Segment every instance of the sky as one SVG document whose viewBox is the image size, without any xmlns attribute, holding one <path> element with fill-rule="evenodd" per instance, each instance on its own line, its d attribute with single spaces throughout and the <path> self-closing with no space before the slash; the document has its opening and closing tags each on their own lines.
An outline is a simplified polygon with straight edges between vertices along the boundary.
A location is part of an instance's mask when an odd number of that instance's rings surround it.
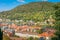
<svg viewBox="0 0 60 40">
<path fill-rule="evenodd" d="M 28 4 L 26 3 L 35 2 L 39 2 L 43 1 L 54 2 L 60 2 L 60 0 L 0 0 L 0 12 L 3 11 L 11 10 L 12 9 L 19 5 Z"/>
</svg>

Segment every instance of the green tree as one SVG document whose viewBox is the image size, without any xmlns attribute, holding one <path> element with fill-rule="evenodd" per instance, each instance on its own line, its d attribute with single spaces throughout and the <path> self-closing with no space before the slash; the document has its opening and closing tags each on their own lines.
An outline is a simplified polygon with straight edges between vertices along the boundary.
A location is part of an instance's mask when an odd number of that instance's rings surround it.
<svg viewBox="0 0 60 40">
<path fill-rule="evenodd" d="M 3 38 L 3 33 L 0 28 L 0 40 L 4 39 Z"/>
<path fill-rule="evenodd" d="M 59 10 L 60 7 L 58 6 L 53 7 L 55 8 L 56 12 L 55 13 L 55 18 L 56 16 L 55 20 L 56 18 L 55 29 L 58 31 L 54 34 L 58 37 L 52 37 L 52 40 L 60 40 L 60 8 Z"/>
<path fill-rule="evenodd" d="M 33 40 L 33 37 L 30 37 L 26 40 Z"/>
<path fill-rule="evenodd" d="M 41 30 L 37 30 L 36 32 L 40 34 L 43 33 L 42 28 Z"/>
<path fill-rule="evenodd" d="M 34 40 L 39 40 L 39 38 L 34 38 Z"/>
<path fill-rule="evenodd" d="M 54 34 L 56 35 L 54 38 L 53 36 L 51 40 L 60 40 L 60 31 L 58 31 Z"/>
<path fill-rule="evenodd" d="M 56 20 L 56 21 L 60 21 L 60 9 L 59 9 L 55 12 Z"/>
</svg>

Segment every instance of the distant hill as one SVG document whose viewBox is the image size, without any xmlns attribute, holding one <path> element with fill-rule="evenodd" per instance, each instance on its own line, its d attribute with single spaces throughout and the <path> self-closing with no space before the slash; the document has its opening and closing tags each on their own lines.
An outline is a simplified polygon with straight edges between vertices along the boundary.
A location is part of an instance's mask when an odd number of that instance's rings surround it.
<svg viewBox="0 0 60 40">
<path fill-rule="evenodd" d="M 23 4 L 25 5 L 20 5 L 13 9 L 9 11 L 2 12 L 0 13 L 0 17 L 3 18 L 14 19 L 12 20 L 17 19 L 21 20 L 19 19 L 28 20 L 29 20 L 42 21 L 48 18 L 50 16 L 48 15 L 53 15 L 54 7 L 52 6 L 56 4 L 60 5 L 60 3 L 56 3 L 44 2 L 33 2 L 35 3 Z"/>
<path fill-rule="evenodd" d="M 19 6 L 12 10 L 13 12 L 16 11 L 14 12 L 18 12 L 25 13 L 23 12 L 28 13 L 37 12 L 45 10 L 45 11 L 52 10 L 53 10 L 53 9 L 52 5 L 54 4 L 47 2 L 34 2 L 36 3 L 31 3 L 24 5 Z"/>
</svg>

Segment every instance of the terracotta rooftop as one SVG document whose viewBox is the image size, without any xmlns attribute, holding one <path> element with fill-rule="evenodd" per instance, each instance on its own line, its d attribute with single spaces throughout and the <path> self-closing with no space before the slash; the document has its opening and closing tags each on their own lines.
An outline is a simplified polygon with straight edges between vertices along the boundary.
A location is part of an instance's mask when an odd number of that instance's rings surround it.
<svg viewBox="0 0 60 40">
<path fill-rule="evenodd" d="M 54 34 L 53 33 L 43 32 L 43 33 L 38 35 L 39 37 L 43 36 L 41 37 L 47 37 L 54 36 Z"/>
</svg>

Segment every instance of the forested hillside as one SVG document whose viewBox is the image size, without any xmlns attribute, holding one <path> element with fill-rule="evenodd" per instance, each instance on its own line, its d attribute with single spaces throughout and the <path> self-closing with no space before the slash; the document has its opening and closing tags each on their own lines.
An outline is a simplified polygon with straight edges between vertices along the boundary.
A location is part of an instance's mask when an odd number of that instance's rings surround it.
<svg viewBox="0 0 60 40">
<path fill-rule="evenodd" d="M 24 21 L 29 20 L 39 21 L 43 21 L 49 18 L 50 15 L 53 15 L 54 18 L 54 11 L 55 13 L 54 5 L 59 5 L 60 7 L 60 3 L 56 3 L 44 2 L 33 2 L 35 3 L 23 4 L 25 5 L 20 5 L 13 9 L 8 11 L 2 12 L 0 14 L 0 18 L 6 18 L 14 20 L 15 19 L 19 19 L 17 20 L 23 19 Z"/>
</svg>

